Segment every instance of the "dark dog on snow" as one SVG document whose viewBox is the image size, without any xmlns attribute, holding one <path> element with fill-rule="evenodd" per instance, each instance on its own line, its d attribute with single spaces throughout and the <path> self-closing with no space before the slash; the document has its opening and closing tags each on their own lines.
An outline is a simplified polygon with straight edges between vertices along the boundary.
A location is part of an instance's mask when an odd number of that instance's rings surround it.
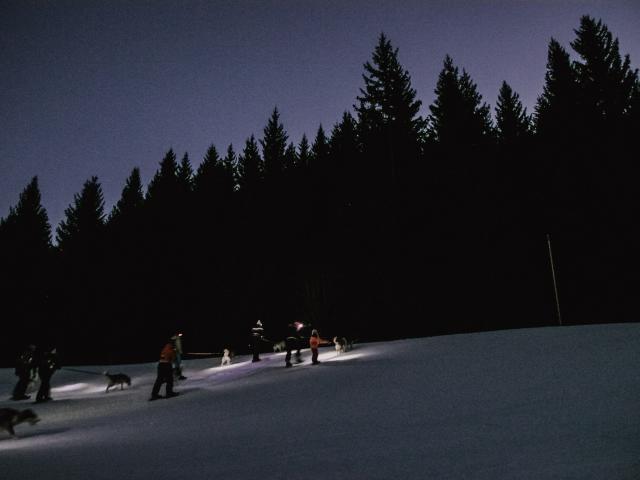
<svg viewBox="0 0 640 480">
<path fill-rule="evenodd" d="M 131 380 L 129 376 L 125 374 L 119 373 L 115 374 L 111 374 L 108 372 L 104 373 L 108 380 L 108 384 L 105 393 L 108 393 L 110 388 L 119 384 L 122 390 L 125 383 L 129 386 L 131 386 Z"/>
<path fill-rule="evenodd" d="M 0 408 L 0 429 L 5 430 L 12 436 L 15 436 L 14 427 L 20 423 L 27 422 L 34 426 L 40 419 L 31 409 L 22 410 L 18 410 L 11 408 Z"/>
</svg>

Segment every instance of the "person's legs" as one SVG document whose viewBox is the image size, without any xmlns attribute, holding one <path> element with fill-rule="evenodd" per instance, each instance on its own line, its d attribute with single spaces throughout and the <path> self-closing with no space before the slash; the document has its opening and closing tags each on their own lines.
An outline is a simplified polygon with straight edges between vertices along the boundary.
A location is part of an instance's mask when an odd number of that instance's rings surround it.
<svg viewBox="0 0 640 480">
<path fill-rule="evenodd" d="M 36 398 L 36 402 L 43 402 L 49 398 L 50 386 L 50 376 L 44 375 L 40 377 L 40 386 Z"/>
<path fill-rule="evenodd" d="M 30 378 L 28 374 L 24 375 L 24 374 L 19 376 L 19 379 L 14 389 L 12 398 L 15 400 L 21 400 L 19 399 L 29 398 L 25 394 L 27 388 L 29 383 Z"/>
<path fill-rule="evenodd" d="M 159 391 L 163 382 L 163 378 L 162 374 L 161 363 L 159 363 L 157 367 L 157 376 L 154 384 L 152 390 L 151 398 L 153 399 L 159 397 Z"/>
<path fill-rule="evenodd" d="M 252 361 L 255 362 L 260 361 L 259 354 L 259 339 L 255 338 L 254 338 L 252 342 L 253 357 Z"/>
<path fill-rule="evenodd" d="M 163 370 L 164 383 L 166 383 L 165 389 L 167 397 L 174 395 L 173 388 L 173 372 L 171 366 L 171 364 L 167 363 L 161 363 Z"/>
<path fill-rule="evenodd" d="M 285 339 L 286 349 L 285 363 L 286 367 L 290 367 L 292 366 L 291 361 L 291 357 L 293 346 L 293 339 L 289 338 Z"/>
</svg>

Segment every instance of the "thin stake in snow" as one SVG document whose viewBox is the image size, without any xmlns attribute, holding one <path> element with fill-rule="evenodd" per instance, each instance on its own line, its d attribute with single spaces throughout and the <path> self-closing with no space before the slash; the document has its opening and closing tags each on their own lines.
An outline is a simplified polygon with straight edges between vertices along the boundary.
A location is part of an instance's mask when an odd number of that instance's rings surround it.
<svg viewBox="0 0 640 480">
<path fill-rule="evenodd" d="M 555 299 L 557 311 L 558 321 L 559 325 L 562 326 L 561 310 L 560 309 L 558 290 L 557 286 L 556 275 L 553 257 L 552 250 L 550 235 L 547 233 L 547 241 L 552 274 L 555 295 Z"/>
</svg>

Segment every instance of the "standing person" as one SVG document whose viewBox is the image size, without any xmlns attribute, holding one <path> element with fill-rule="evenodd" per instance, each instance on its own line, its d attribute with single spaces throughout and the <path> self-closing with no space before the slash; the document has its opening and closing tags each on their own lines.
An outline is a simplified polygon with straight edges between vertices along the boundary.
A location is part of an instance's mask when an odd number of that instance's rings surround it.
<svg viewBox="0 0 640 480">
<path fill-rule="evenodd" d="M 187 377 L 183 375 L 182 371 L 181 362 L 183 351 L 181 338 L 183 333 L 176 333 L 171 339 L 174 345 L 175 349 L 175 374 L 179 380 L 185 380 Z"/>
<path fill-rule="evenodd" d="M 54 348 L 49 351 L 43 352 L 38 363 L 38 373 L 40 380 L 40 387 L 37 394 L 35 402 L 40 403 L 52 400 L 50 393 L 50 381 L 54 371 L 60 368 L 56 348 Z"/>
<path fill-rule="evenodd" d="M 251 344 L 252 348 L 253 356 L 252 362 L 256 362 L 260 361 L 259 355 L 260 345 L 262 340 L 264 336 L 264 331 L 261 320 L 258 320 L 254 326 L 251 331 Z"/>
<path fill-rule="evenodd" d="M 300 363 L 302 362 L 301 351 L 302 340 L 300 336 L 300 332 L 304 326 L 301 322 L 296 322 L 288 325 L 288 335 L 285 340 L 286 352 L 285 361 L 285 365 L 287 368 L 292 367 L 291 360 L 291 356 L 292 350 L 297 349 L 296 356 L 296 361 Z"/>
<path fill-rule="evenodd" d="M 30 395 L 26 395 L 26 390 L 31 380 L 35 378 L 36 370 L 36 366 L 34 354 L 36 349 L 35 345 L 31 344 L 25 350 L 18 358 L 15 369 L 15 374 L 19 379 L 14 389 L 11 399 L 14 400 L 25 400 L 30 398 Z"/>
<path fill-rule="evenodd" d="M 173 363 L 175 359 L 175 350 L 171 340 L 164 345 L 164 346 L 161 352 L 159 361 L 157 367 L 157 377 L 153 387 L 151 396 L 149 400 L 151 401 L 162 398 L 159 393 L 162 384 L 166 384 L 165 391 L 165 398 L 170 398 L 179 394 L 173 391 Z"/>
<path fill-rule="evenodd" d="M 330 343 L 330 342 L 319 337 L 318 331 L 315 329 L 313 329 L 309 340 L 312 353 L 312 364 L 316 365 L 320 363 L 318 360 L 318 348 L 320 344 L 326 344 Z"/>
</svg>

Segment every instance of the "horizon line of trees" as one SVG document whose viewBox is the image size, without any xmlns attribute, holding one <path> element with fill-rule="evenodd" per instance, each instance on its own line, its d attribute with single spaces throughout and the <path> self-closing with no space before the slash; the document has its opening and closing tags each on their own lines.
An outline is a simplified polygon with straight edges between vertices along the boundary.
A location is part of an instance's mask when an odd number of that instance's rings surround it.
<svg viewBox="0 0 640 480">
<path fill-rule="evenodd" d="M 503 81 L 493 115 L 469 74 L 446 55 L 427 119 L 419 115 L 421 103 L 390 39 L 381 33 L 370 60 L 364 64 L 363 85 L 354 105 L 327 134 L 321 125 L 311 142 L 305 134 L 297 146 L 290 141 L 275 107 L 260 140 L 251 135 L 239 153 L 230 145 L 222 156 L 212 144 L 195 172 L 187 153 L 179 160 L 170 148 L 145 190 L 138 167 L 133 169 L 114 208 L 107 214 L 98 177 L 88 179 L 67 209 L 52 241 L 52 231 L 35 176 L 0 223 L 0 257 L 4 270 L 0 307 L 4 325 L 0 362 L 10 362 L 26 342 L 56 344 L 70 361 L 124 361 L 154 358 L 160 341 L 181 329 L 189 346 L 215 352 L 228 345 L 237 351 L 246 349 L 249 327 L 260 317 L 270 338 L 277 339 L 288 322 L 298 319 L 319 327 L 322 334 L 369 340 L 554 324 L 556 319 L 545 234 L 553 235 L 564 323 L 638 320 L 633 281 L 638 265 L 639 158 L 640 82 L 628 55 L 621 56 L 618 42 L 602 21 L 583 15 L 571 46 L 577 59 L 553 38 L 549 44 L 544 86 L 533 113 L 528 113 L 516 92 Z"/>
</svg>

